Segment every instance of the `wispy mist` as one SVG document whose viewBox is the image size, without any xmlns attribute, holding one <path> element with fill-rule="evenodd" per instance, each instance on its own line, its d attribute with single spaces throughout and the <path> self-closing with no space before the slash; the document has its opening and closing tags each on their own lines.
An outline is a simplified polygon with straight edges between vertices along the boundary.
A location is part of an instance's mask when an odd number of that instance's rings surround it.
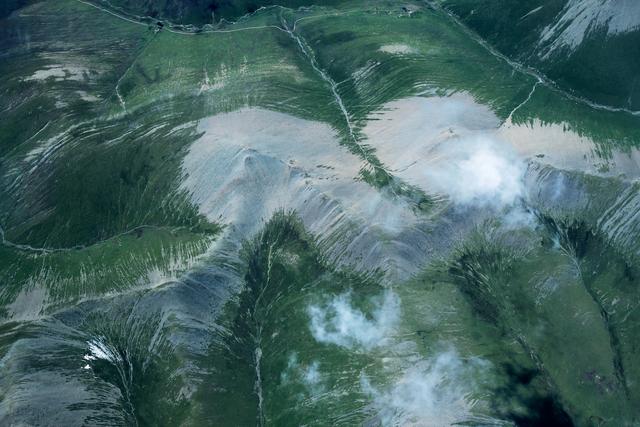
<svg viewBox="0 0 640 427">
<path fill-rule="evenodd" d="M 335 344 L 343 347 L 350 348 L 362 347 L 368 349 L 383 345 L 392 333 L 399 320 L 400 312 L 400 301 L 395 293 L 387 290 L 382 297 L 371 300 L 374 307 L 370 317 L 366 316 L 362 311 L 352 306 L 351 293 L 346 293 L 336 296 L 324 305 L 313 305 L 308 308 L 308 313 L 310 317 L 310 328 L 313 336 L 318 342 Z"/>
<path fill-rule="evenodd" d="M 465 361 L 454 351 L 448 351 L 438 355 L 432 359 L 422 361 L 412 367 L 393 383 L 384 387 L 374 387 L 366 376 L 361 378 L 361 385 L 364 392 L 371 396 L 377 420 L 384 426 L 407 426 L 438 427 L 454 425 L 458 423 L 483 420 L 483 425 L 495 423 L 471 413 L 477 403 L 471 395 L 476 387 L 474 378 L 486 363 L 480 360 Z"/>
<path fill-rule="evenodd" d="M 429 189 L 436 193 L 447 195 L 454 203 L 462 205 L 470 205 L 491 206 L 500 208 L 514 204 L 524 193 L 524 178 L 526 170 L 526 165 L 508 145 L 488 136 L 474 136 L 449 140 L 438 147 L 436 161 L 431 162 L 425 172 Z"/>
</svg>

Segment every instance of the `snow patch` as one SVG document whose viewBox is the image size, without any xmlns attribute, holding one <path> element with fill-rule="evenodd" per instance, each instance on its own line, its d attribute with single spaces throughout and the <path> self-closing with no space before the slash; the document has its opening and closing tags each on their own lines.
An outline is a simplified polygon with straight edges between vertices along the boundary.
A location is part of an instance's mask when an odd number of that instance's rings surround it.
<svg viewBox="0 0 640 427">
<path fill-rule="evenodd" d="M 75 92 L 80 96 L 80 97 L 83 101 L 90 102 L 96 102 L 100 100 L 101 99 L 97 96 L 88 93 L 85 91 L 79 90 Z"/>
<path fill-rule="evenodd" d="M 117 350 L 104 341 L 102 337 L 98 338 L 92 339 L 87 342 L 88 348 L 88 352 L 82 358 L 87 361 L 104 360 L 115 364 L 123 361 L 122 357 Z"/>
<path fill-rule="evenodd" d="M 44 69 L 35 71 L 32 75 L 23 79 L 26 81 L 45 81 L 50 78 L 56 81 L 65 80 L 83 81 L 90 71 L 83 67 L 63 65 L 49 65 Z"/>
<path fill-rule="evenodd" d="M 379 49 L 380 52 L 403 55 L 411 54 L 415 54 L 417 51 L 412 47 L 405 44 L 396 43 L 394 44 L 389 44 L 381 46 Z"/>
</svg>

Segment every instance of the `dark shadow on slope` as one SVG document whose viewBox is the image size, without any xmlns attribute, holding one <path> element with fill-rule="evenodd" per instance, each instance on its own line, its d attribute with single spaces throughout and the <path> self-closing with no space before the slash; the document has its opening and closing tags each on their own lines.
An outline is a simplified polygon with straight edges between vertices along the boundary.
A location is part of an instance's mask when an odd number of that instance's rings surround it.
<svg viewBox="0 0 640 427">
<path fill-rule="evenodd" d="M 235 0 L 109 0 L 96 3 L 112 6 L 128 13 L 141 16 L 147 16 L 158 19 L 165 19 L 177 24 L 201 26 L 218 22 L 222 20 L 233 21 L 247 14 L 252 13 L 262 7 L 277 5 L 289 8 L 298 8 L 303 6 L 320 5 L 331 5 L 338 4 L 342 0 Z"/>
</svg>

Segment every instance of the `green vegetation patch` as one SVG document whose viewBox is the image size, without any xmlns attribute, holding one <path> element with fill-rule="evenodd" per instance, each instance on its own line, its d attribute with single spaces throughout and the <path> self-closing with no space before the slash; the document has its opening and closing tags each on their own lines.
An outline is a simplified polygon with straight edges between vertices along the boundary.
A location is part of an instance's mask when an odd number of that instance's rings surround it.
<svg viewBox="0 0 640 427">
<path fill-rule="evenodd" d="M 640 70 L 640 31 L 635 30 L 626 33 L 609 35 L 603 30 L 590 33 L 581 44 L 574 49 L 562 48 L 548 56 L 541 55 L 541 37 L 546 28 L 555 24 L 560 17 L 567 0 L 527 0 L 519 2 L 487 0 L 437 0 L 461 18 L 463 22 L 507 56 L 524 64 L 538 68 L 559 84 L 562 88 L 598 103 L 635 110 L 640 109 L 640 92 L 637 81 Z M 601 5 L 594 4 L 583 6 L 589 8 L 597 8 Z"/>
<path fill-rule="evenodd" d="M 535 362 L 535 373 L 543 378 L 550 396 L 554 396 L 577 425 L 597 425 L 600 420 L 607 419 L 623 425 L 637 416 L 635 405 L 637 366 L 634 359 L 636 345 L 633 331 L 637 331 L 638 322 L 628 304 L 635 305 L 637 290 L 632 283 L 637 283 L 637 272 L 598 232 L 579 222 L 566 223 L 544 216 L 543 238 L 524 251 L 491 235 L 483 234 L 463 246 L 449 265 L 447 273 L 471 305 L 478 319 L 493 326 L 516 342 Z M 623 303 L 615 310 L 614 304 Z"/>
<path fill-rule="evenodd" d="M 140 227 L 130 232 L 84 248 L 43 253 L 0 246 L 0 284 L 2 291 L 0 295 L 0 304 L 3 316 L 38 317 L 83 300 L 161 285 L 168 281 L 175 280 L 184 272 L 194 265 L 210 246 L 214 236 L 195 233 L 188 230 L 150 227 Z"/>
<path fill-rule="evenodd" d="M 246 288 L 235 302 L 229 304 L 221 323 L 227 326 L 221 332 L 220 341 L 211 347 L 206 364 L 215 367 L 205 381 L 210 385 L 195 397 L 202 404 L 202 413 L 196 415 L 196 419 L 220 425 L 232 425 L 260 423 L 284 425 L 320 425 L 337 422 L 358 423 L 366 419 L 367 414 L 354 412 L 363 396 L 357 385 L 361 368 L 375 371 L 376 359 L 366 354 L 355 354 L 336 346 L 318 343 L 311 334 L 308 305 L 325 300 L 333 295 L 351 290 L 361 295 L 378 293 L 383 289 L 372 279 L 338 271 L 324 263 L 311 238 L 294 215 L 280 212 L 275 214 L 258 236 L 244 246 L 243 254 L 247 267 L 245 278 Z M 319 362 L 317 382 L 305 382 L 305 373 Z"/>
</svg>

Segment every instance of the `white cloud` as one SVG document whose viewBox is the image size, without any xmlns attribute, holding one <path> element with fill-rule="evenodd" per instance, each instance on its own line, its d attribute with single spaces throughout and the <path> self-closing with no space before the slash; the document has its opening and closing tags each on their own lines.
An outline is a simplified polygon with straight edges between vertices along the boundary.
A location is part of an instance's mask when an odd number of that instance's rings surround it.
<svg viewBox="0 0 640 427">
<path fill-rule="evenodd" d="M 319 385 L 321 381 L 321 377 L 319 369 L 319 362 L 314 360 L 309 366 L 304 369 L 303 373 L 303 377 L 304 383 L 313 388 Z"/>
<path fill-rule="evenodd" d="M 293 381 L 302 383 L 306 387 L 308 392 L 312 395 L 317 395 L 325 391 L 325 386 L 323 382 L 323 377 L 320 370 L 320 365 L 319 361 L 315 360 L 306 365 L 299 362 L 297 353 L 293 352 L 289 356 L 286 369 L 281 374 L 281 379 L 283 384 L 287 384 Z"/>
<path fill-rule="evenodd" d="M 453 139 L 439 146 L 437 160 L 430 163 L 424 172 L 428 182 L 427 187 L 433 192 L 446 195 L 455 203 L 462 205 L 468 205 L 491 206 L 500 208 L 512 205 L 524 195 L 524 178 L 526 170 L 526 165 L 507 144 L 502 143 L 488 136 L 473 136 L 464 138 Z"/>
<path fill-rule="evenodd" d="M 464 362 L 455 351 L 448 351 L 438 355 L 434 359 L 420 362 L 409 369 L 396 381 L 382 390 L 373 386 L 366 377 L 362 377 L 361 384 L 363 391 L 371 396 L 377 420 L 384 426 L 406 426 L 439 427 L 455 425 L 466 421 L 478 422 L 484 425 L 501 425 L 499 421 L 476 415 L 472 411 L 478 402 L 471 396 L 476 387 L 474 378 L 487 363 L 477 359 Z"/>
<path fill-rule="evenodd" d="M 392 291 L 386 291 L 382 297 L 373 300 L 374 309 L 369 318 L 359 309 L 352 307 L 350 293 L 346 293 L 336 296 L 325 306 L 311 305 L 307 311 L 311 319 L 310 328 L 314 338 L 319 342 L 335 344 L 343 347 L 350 348 L 362 347 L 368 350 L 384 344 L 392 333 L 399 320 L 400 304 L 399 298 Z"/>
</svg>

